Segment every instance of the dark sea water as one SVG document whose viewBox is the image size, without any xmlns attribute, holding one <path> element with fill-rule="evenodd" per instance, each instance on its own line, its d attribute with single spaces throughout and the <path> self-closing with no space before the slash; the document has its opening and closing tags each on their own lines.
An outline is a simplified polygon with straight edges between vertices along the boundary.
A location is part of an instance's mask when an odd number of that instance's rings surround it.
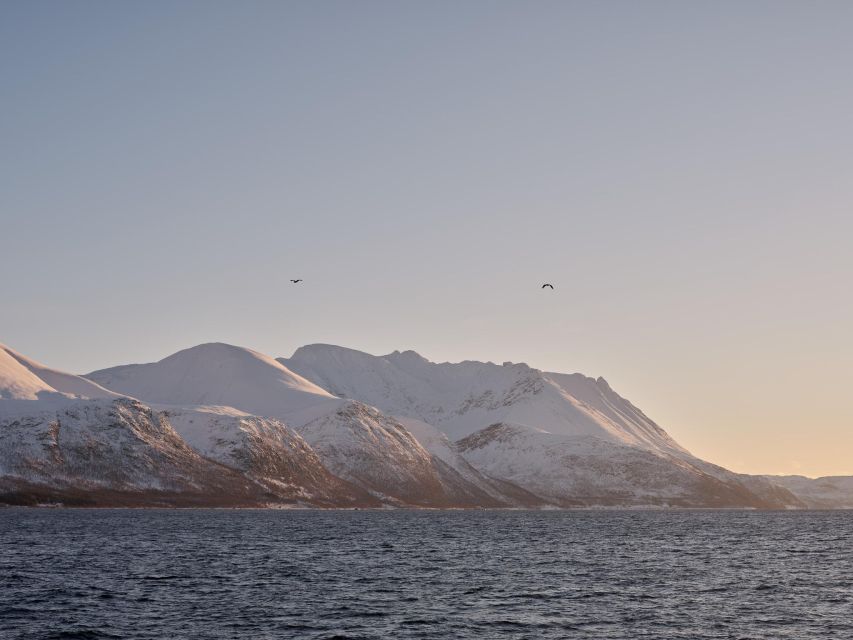
<svg viewBox="0 0 853 640">
<path fill-rule="evenodd" d="M 592 638 L 596 639 L 853 638 L 853 512 L 619 511 L 528 512 L 64 510 L 0 509 L 0 638 L 156 638 L 161 639 L 242 638 Z"/>
</svg>

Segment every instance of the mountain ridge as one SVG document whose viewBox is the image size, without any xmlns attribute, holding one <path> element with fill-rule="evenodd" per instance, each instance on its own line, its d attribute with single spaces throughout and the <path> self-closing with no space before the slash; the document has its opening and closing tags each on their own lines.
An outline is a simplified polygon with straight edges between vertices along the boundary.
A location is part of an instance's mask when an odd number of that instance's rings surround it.
<svg viewBox="0 0 853 640">
<path fill-rule="evenodd" d="M 663 430 L 632 404 L 614 392 L 603 378 L 594 379 L 580 374 L 561 374 L 542 371 L 523 363 L 495 363 L 472 361 L 433 363 L 414 351 L 394 352 L 385 356 L 376 356 L 350 349 L 328 345 L 316 344 L 298 348 L 290 358 L 277 358 L 278 362 L 340 396 L 361 400 L 391 414 L 409 416 L 439 427 L 453 439 L 461 438 L 492 423 L 504 421 L 528 425 L 571 435 L 593 435 L 661 450 L 687 452 Z M 529 397 L 540 396 L 534 408 Z"/>
<path fill-rule="evenodd" d="M 328 507 L 434 507 L 723 506 L 757 508 L 797 508 L 813 504 L 772 479 L 735 473 L 691 455 L 640 409 L 614 391 L 604 378 L 542 371 L 521 363 L 434 363 L 410 349 L 379 356 L 333 345 L 306 345 L 286 359 L 223 343 L 207 343 L 176 352 L 154 363 L 124 365 L 77 376 L 46 367 L 6 347 L 0 348 L 0 495 L 36 495 L 124 504 L 179 504 L 292 505 Z M 131 483 L 122 474 L 122 466 L 136 470 Z"/>
</svg>

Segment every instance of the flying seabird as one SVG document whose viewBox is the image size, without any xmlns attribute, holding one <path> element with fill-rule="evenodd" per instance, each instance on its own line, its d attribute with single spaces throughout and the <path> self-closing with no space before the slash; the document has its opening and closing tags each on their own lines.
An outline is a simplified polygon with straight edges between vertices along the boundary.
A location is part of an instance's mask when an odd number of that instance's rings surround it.
<svg viewBox="0 0 853 640">
<path fill-rule="evenodd" d="M 302 282 L 302 279 L 291 279 L 290 282 L 295 284 L 296 283 Z"/>
<path fill-rule="evenodd" d="M 552 284 L 546 283 L 544 284 L 543 284 L 541 288 L 543 288 L 543 289 L 547 287 L 551 288 L 553 290 L 554 288 Z"/>
</svg>

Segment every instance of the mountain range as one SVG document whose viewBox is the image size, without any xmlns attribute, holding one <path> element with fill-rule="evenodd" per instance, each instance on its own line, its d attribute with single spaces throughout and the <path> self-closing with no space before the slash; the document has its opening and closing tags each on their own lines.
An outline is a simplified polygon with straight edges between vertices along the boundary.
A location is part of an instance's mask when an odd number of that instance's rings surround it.
<svg viewBox="0 0 853 640">
<path fill-rule="evenodd" d="M 53 370 L 0 344 L 0 503 L 96 506 L 185 506 L 503 508 L 630 507 L 828 508 L 853 506 L 853 480 L 739 475 L 693 456 L 631 402 L 618 395 L 603 378 L 540 371 L 521 363 L 432 363 L 411 350 L 378 356 L 336 346 L 315 344 L 298 349 L 290 358 L 275 358 L 241 347 L 212 342 L 186 349 L 154 363 L 125 365 L 79 375 Z"/>
</svg>

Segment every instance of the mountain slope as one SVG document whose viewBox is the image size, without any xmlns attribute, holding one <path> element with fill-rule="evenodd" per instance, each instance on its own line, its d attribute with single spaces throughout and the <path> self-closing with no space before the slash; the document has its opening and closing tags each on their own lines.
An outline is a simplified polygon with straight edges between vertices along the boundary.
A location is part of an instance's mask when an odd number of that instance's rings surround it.
<svg viewBox="0 0 853 640">
<path fill-rule="evenodd" d="M 170 408 L 162 412 L 180 436 L 197 452 L 207 458 L 239 470 L 280 498 L 327 506 L 378 506 L 379 502 L 366 492 L 330 473 L 317 454 L 304 439 L 279 420 L 254 416 L 229 407 L 203 407 Z"/>
<path fill-rule="evenodd" d="M 45 497 L 88 504 L 153 504 L 375 506 L 473 507 L 630 505 L 711 506 L 772 508 L 848 505 L 844 481 L 779 480 L 736 474 L 690 455 L 635 406 L 614 392 L 604 379 L 539 371 L 524 364 L 431 363 L 412 351 L 378 357 L 329 345 L 311 345 L 280 361 L 248 349 L 213 342 L 184 350 L 155 363 L 111 368 L 81 377 L 48 368 L 6 347 L 0 347 L 0 499 L 37 501 Z"/>
<path fill-rule="evenodd" d="M 520 500 L 494 487 L 486 489 L 468 478 L 438 457 L 431 455 L 401 423 L 364 404 L 348 401 L 336 411 L 312 420 L 298 429 L 333 473 L 392 503 L 434 507 L 507 506 L 518 504 Z"/>
<path fill-rule="evenodd" d="M 671 437 L 629 402 L 618 396 L 603 379 L 594 380 L 580 375 L 549 374 L 522 364 L 505 363 L 502 367 L 491 363 L 469 362 L 435 364 L 410 351 L 380 357 L 328 345 L 310 345 L 297 350 L 290 359 L 279 358 L 282 364 L 333 393 L 370 404 L 389 414 L 415 418 L 439 428 L 452 440 L 464 437 L 491 424 L 502 422 L 525 425 L 559 434 L 574 436 L 593 436 L 614 442 L 663 452 L 686 453 Z"/>
<path fill-rule="evenodd" d="M 692 456 L 633 404 L 617 394 L 603 378 L 539 371 L 524 364 L 467 362 L 434 364 L 410 350 L 380 357 L 329 345 L 311 345 L 298 349 L 290 359 L 279 358 L 279 363 L 337 394 L 371 404 L 390 414 L 414 420 L 413 425 L 428 423 L 459 443 L 444 443 L 445 456 L 460 455 L 484 477 L 504 481 L 562 504 L 585 503 L 595 499 L 607 502 L 692 504 L 790 507 L 804 504 L 789 491 L 765 479 L 737 474 Z M 491 425 L 503 425 L 503 436 L 485 447 L 485 434 L 498 435 Z M 423 436 L 435 440 L 435 433 Z"/>
<path fill-rule="evenodd" d="M 501 423 L 490 426 L 457 442 L 461 454 L 474 466 L 490 475 L 507 480 L 560 506 L 614 506 L 647 505 L 693 507 L 729 507 L 733 506 L 763 508 L 785 506 L 762 498 L 737 481 L 726 482 L 673 456 L 589 436 L 568 436 L 534 429 L 526 426 Z"/>
<path fill-rule="evenodd" d="M 201 457 L 182 440 L 163 417 L 135 400 L 127 399 L 70 400 L 62 408 L 41 410 L 38 401 L 33 401 L 32 413 L 0 418 L 0 489 L 5 488 L 5 493 L 20 493 L 23 487 L 35 495 L 49 494 L 61 498 L 75 496 L 85 504 L 108 504 L 120 494 L 119 503 L 142 504 L 174 503 L 175 499 L 206 504 L 250 504 L 260 499 L 261 489 L 246 485 L 239 474 Z"/>
<path fill-rule="evenodd" d="M 424 450 L 400 423 L 367 406 L 338 398 L 296 374 L 271 358 L 250 350 L 223 344 L 208 344 L 181 351 L 154 364 L 125 366 L 91 373 L 87 377 L 111 389 L 125 393 L 168 410 L 179 422 L 179 430 L 186 424 L 177 408 L 213 404 L 233 408 L 255 417 L 268 433 L 269 419 L 281 421 L 301 435 L 331 473 L 375 496 L 394 503 L 427 506 L 501 506 L 516 503 L 517 497 L 503 499 L 499 490 L 493 487 L 487 492 L 469 482 L 454 469 Z M 264 455 L 269 459 L 278 445 L 271 444 Z M 210 432 L 204 435 L 204 451 L 208 451 Z M 206 429 L 216 428 L 217 421 L 207 420 Z M 245 438 L 232 430 L 230 438 Z"/>
<path fill-rule="evenodd" d="M 17 400 L 35 400 L 59 394 L 89 398 L 117 398 L 122 396 L 105 389 L 99 385 L 82 377 L 52 369 L 22 355 L 0 343 L 0 399 Z"/>
<path fill-rule="evenodd" d="M 5 347 L 0 350 L 0 498 L 5 501 L 32 502 L 44 499 L 98 505 L 194 504 L 199 505 L 260 505 L 270 503 L 304 504 L 326 506 L 374 506 L 380 503 L 364 491 L 329 473 L 307 443 L 278 420 L 253 417 L 232 408 L 184 407 L 163 412 L 108 390 L 87 379 L 51 369 Z M 300 410 L 317 399 L 337 405 L 338 400 L 286 371 L 272 360 L 249 352 L 246 358 L 224 350 L 225 358 L 242 362 L 243 370 L 271 370 L 263 381 L 278 393 L 270 402 L 282 402 L 282 395 L 297 399 L 288 403 Z M 217 393 L 240 392 L 240 379 L 213 391 Z M 224 382 L 220 370 L 206 368 L 211 380 Z M 156 382 L 167 385 L 175 380 L 166 375 Z M 162 386 L 163 393 L 179 391 Z"/>
<path fill-rule="evenodd" d="M 543 506 L 548 503 L 543 498 L 511 482 L 488 476 L 470 464 L 460 453 L 457 446 L 448 439 L 446 435 L 434 426 L 412 418 L 395 417 L 435 459 L 439 460 L 469 483 L 504 506 L 527 507 Z"/>
<path fill-rule="evenodd" d="M 253 415 L 280 418 L 316 407 L 328 407 L 338 405 L 339 400 L 320 387 L 293 373 L 270 357 L 248 349 L 220 343 L 209 343 L 180 351 L 156 363 L 128 365 L 92 372 L 85 377 L 115 392 L 127 394 L 153 404 L 195 406 L 229 406 Z"/>
</svg>

